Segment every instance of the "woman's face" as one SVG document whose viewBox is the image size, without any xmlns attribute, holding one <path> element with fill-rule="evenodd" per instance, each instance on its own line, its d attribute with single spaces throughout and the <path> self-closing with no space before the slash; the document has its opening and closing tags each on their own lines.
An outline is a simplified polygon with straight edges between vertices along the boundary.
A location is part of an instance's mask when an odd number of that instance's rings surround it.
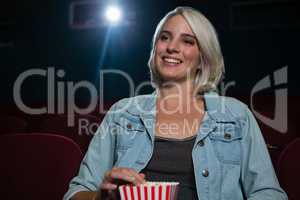
<svg viewBox="0 0 300 200">
<path fill-rule="evenodd" d="M 161 77 L 164 81 L 174 81 L 178 82 L 193 79 L 200 62 L 200 53 L 196 38 L 194 34 L 185 19 L 180 15 L 176 15 L 167 20 L 167 21 L 164 25 L 156 43 L 155 55 L 154 59 L 156 68 Z"/>
</svg>

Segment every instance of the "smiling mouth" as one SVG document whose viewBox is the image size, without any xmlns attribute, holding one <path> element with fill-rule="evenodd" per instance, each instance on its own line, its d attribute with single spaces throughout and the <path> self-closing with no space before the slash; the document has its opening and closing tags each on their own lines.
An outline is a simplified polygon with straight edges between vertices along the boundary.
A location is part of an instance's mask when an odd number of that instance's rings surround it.
<svg viewBox="0 0 300 200">
<path fill-rule="evenodd" d="M 163 56 L 162 59 L 165 63 L 173 65 L 181 64 L 183 61 L 177 58 L 167 57 L 168 56 Z"/>
</svg>

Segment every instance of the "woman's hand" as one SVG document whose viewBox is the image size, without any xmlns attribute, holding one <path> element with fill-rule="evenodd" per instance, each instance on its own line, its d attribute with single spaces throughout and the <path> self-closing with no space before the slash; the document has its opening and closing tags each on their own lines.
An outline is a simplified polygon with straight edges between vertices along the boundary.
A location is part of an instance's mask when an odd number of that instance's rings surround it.
<svg viewBox="0 0 300 200">
<path fill-rule="evenodd" d="M 132 184 L 137 185 L 145 183 L 145 175 L 142 173 L 137 173 L 134 169 L 128 168 L 112 168 L 112 170 L 106 172 L 102 183 L 100 186 L 100 190 L 98 195 L 97 196 L 101 198 L 95 198 L 98 199 L 102 199 L 100 200 L 107 199 L 117 199 L 117 193 L 116 189 L 118 188 L 118 185 L 127 184 Z"/>
</svg>

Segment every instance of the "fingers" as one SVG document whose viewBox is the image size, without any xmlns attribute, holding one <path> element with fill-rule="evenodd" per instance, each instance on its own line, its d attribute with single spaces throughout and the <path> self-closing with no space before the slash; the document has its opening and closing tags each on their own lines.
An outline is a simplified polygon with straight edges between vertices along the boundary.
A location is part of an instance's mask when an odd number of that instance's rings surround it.
<svg viewBox="0 0 300 200">
<path fill-rule="evenodd" d="M 117 185 L 112 183 L 106 182 L 108 183 L 102 183 L 101 185 L 101 189 L 108 190 L 113 190 L 117 189 Z"/>
<path fill-rule="evenodd" d="M 145 174 L 143 173 L 139 173 L 140 177 L 145 180 Z"/>
<path fill-rule="evenodd" d="M 112 179 L 117 179 L 129 182 L 136 185 L 141 184 L 145 182 L 144 175 L 142 175 L 138 174 L 135 170 L 128 168 L 113 168 L 110 173 Z"/>
<path fill-rule="evenodd" d="M 131 183 L 132 184 L 137 185 L 145 183 L 145 174 L 141 173 L 137 173 L 135 170 L 128 168 L 113 168 L 113 169 L 105 173 L 103 182 L 100 186 L 100 190 L 103 196 L 109 197 L 111 199 L 116 199 L 116 193 L 115 193 L 118 186 L 119 185 Z"/>
<path fill-rule="evenodd" d="M 142 184 L 146 182 L 145 179 L 145 175 L 141 173 L 142 174 L 137 173 L 136 171 L 132 169 L 128 169 L 128 172 L 130 176 L 133 181 L 134 184 L 139 185 L 137 184 Z"/>
<path fill-rule="evenodd" d="M 117 182 L 119 182 L 121 184 L 120 182 L 128 182 L 136 185 L 145 183 L 145 175 L 142 173 L 138 173 L 134 170 L 129 168 L 113 168 L 112 170 L 107 172 L 104 177 L 103 184 L 105 187 L 109 187 L 110 188 L 115 186 L 112 186 L 117 184 Z M 106 184 L 109 183 L 111 184 Z M 114 184 L 115 182 L 116 184 Z"/>
</svg>

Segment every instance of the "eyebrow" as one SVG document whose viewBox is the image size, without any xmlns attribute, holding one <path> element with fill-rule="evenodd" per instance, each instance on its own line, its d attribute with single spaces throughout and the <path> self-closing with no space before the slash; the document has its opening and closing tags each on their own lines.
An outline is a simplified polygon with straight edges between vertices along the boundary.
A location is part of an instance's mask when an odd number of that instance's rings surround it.
<svg viewBox="0 0 300 200">
<path fill-rule="evenodd" d="M 196 40 L 197 41 L 196 37 L 193 35 L 186 33 L 182 33 L 181 35 L 185 37 L 190 37 Z M 169 35 L 172 35 L 171 31 L 166 30 L 162 30 L 160 34 L 165 33 Z"/>
</svg>

